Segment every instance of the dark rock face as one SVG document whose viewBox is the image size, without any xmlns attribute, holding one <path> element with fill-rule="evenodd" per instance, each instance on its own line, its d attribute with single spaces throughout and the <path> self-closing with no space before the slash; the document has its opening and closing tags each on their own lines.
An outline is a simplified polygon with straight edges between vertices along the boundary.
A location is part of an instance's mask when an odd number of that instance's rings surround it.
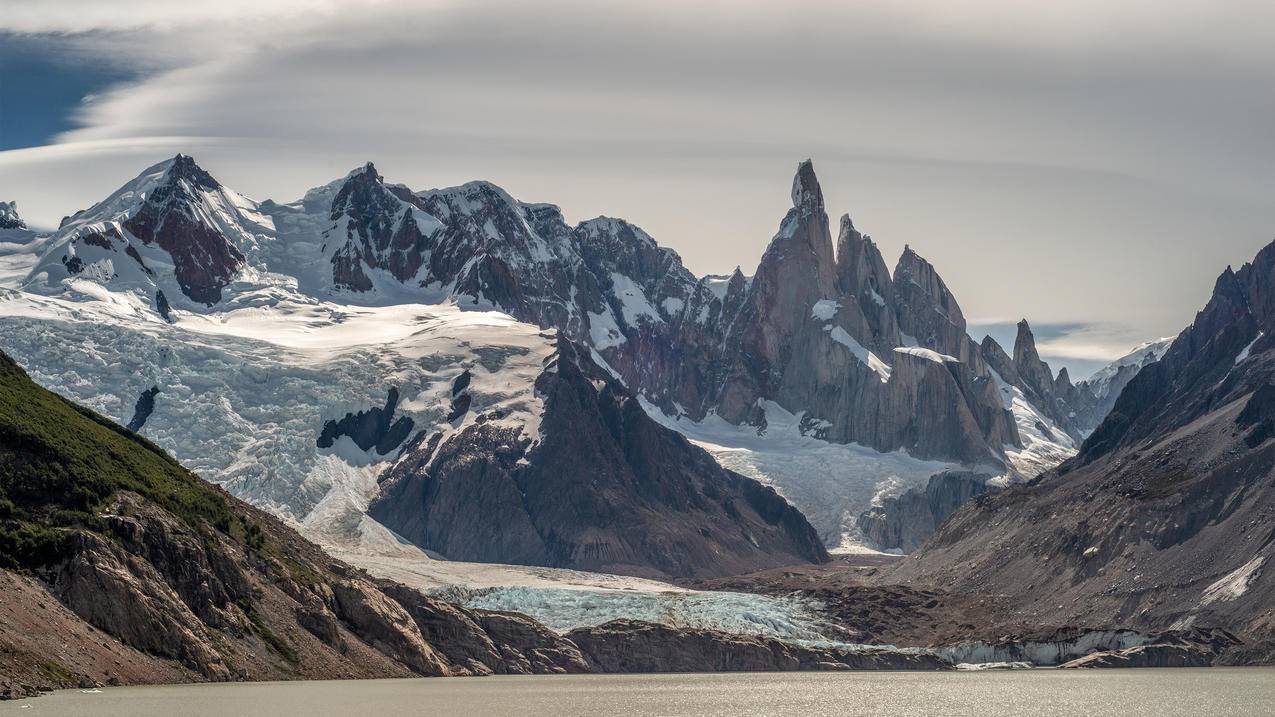
<svg viewBox="0 0 1275 717">
<path fill-rule="evenodd" d="M 155 304 L 156 310 L 167 322 L 172 323 L 171 308 L 169 303 L 165 295 L 162 290 L 157 290 L 155 297 Z"/>
<path fill-rule="evenodd" d="M 220 302 L 223 289 L 239 271 L 246 258 L 217 228 L 197 219 L 201 213 L 192 208 L 200 204 L 199 191 L 217 191 L 221 186 L 189 157 L 179 154 L 174 160 L 163 182 L 150 193 L 132 216 L 123 222 L 123 227 L 145 244 L 156 244 L 173 258 L 175 277 L 183 292 L 194 301 L 209 305 Z"/>
<path fill-rule="evenodd" d="M 155 398 L 159 391 L 158 386 L 153 386 L 141 394 L 136 403 L 133 415 L 127 425 L 128 429 L 137 432 L 142 428 L 154 409 L 155 403 Z"/>
<path fill-rule="evenodd" d="M 1183 624 L 1216 626 L 1259 637 L 1270 633 L 1274 573 L 1268 567 L 1275 521 L 1269 508 L 1275 501 L 1275 446 L 1268 421 L 1271 386 L 1275 381 L 1275 345 L 1268 340 L 1275 328 L 1275 247 L 1269 245 L 1239 271 L 1228 269 L 1218 278 L 1212 299 L 1160 360 L 1143 367 L 1121 393 L 1111 413 L 1084 443 L 1077 457 L 1061 465 L 1055 478 L 1000 492 L 966 505 L 915 556 L 901 565 L 897 577 L 1004 593 L 1023 607 L 1025 617 L 1052 624 L 1109 621 L 1152 630 Z"/>
<path fill-rule="evenodd" d="M 1060 669 L 1180 667 L 1206 667 L 1212 665 L 1216 657 L 1213 653 L 1203 648 L 1166 644 L 1155 644 L 1129 648 L 1112 652 L 1099 652 L 1059 665 Z"/>
<path fill-rule="evenodd" d="M 1225 630 L 1209 629 L 1172 630 L 1145 632 L 1128 629 L 1090 629 L 1074 627 L 1058 628 L 1041 627 L 1022 632 L 1002 633 L 998 639 L 965 641 L 939 648 L 938 652 L 958 663 L 1022 662 L 1045 667 L 1156 667 L 1207 666 L 1243 642 Z"/>
<path fill-rule="evenodd" d="M 864 534 L 880 549 L 910 553 L 922 544 L 946 518 L 968 500 L 988 492 L 987 475 L 965 471 L 945 471 L 931 477 L 924 490 L 910 489 L 899 496 L 886 499 L 881 506 L 876 506 L 860 515 L 857 522 Z"/>
<path fill-rule="evenodd" d="M 554 360 L 535 384 L 545 403 L 540 439 L 535 445 L 517 429 L 493 423 L 472 423 L 443 442 L 436 439 L 414 441 L 382 479 L 382 493 L 368 511 L 374 518 L 422 547 L 459 560 L 530 564 L 662 577 L 718 575 L 776 565 L 827 560 L 827 555 L 805 518 L 770 489 L 722 468 L 705 452 L 650 419 L 633 396 L 565 338 Z"/>
<path fill-rule="evenodd" d="M 395 188 L 388 188 L 370 161 L 361 171 L 357 171 L 350 176 L 333 201 L 330 219 L 336 223 L 344 219 L 345 241 L 332 254 L 334 286 L 355 291 L 368 291 L 373 285 L 364 268 L 382 269 L 398 280 L 405 282 L 413 279 L 421 268 L 429 248 L 428 240 L 417 222 L 412 206 L 395 195 Z"/>
<path fill-rule="evenodd" d="M 708 630 L 670 627 L 633 620 L 617 620 L 595 627 L 573 630 L 565 636 L 578 646 L 595 671 L 617 673 L 736 672 L 765 671 L 882 669 L 886 670 L 935 670 L 952 669 L 950 663 L 932 654 L 903 652 L 887 648 L 870 648 L 857 651 L 801 646 L 766 637 L 731 634 Z"/>
<path fill-rule="evenodd" d="M 399 400 L 399 393 L 396 387 L 390 387 L 387 392 L 387 399 L 384 407 L 375 407 L 356 413 L 347 413 L 341 420 L 327 420 L 316 443 L 319 448 L 330 448 L 340 436 L 349 436 L 359 448 L 365 451 L 375 448 L 378 454 L 385 455 L 395 450 L 407 439 L 415 425 L 413 419 L 407 416 L 401 416 L 395 421 L 394 416 Z"/>
<path fill-rule="evenodd" d="M 256 222 L 239 204 L 240 200 L 188 157 L 180 154 L 172 159 L 153 166 L 103 201 L 64 220 L 28 277 L 28 286 L 55 289 L 66 276 L 80 274 L 93 264 L 100 266 L 91 279 L 108 284 L 123 279 L 131 290 L 144 287 L 147 293 L 176 284 L 167 297 L 170 301 L 176 289 L 195 303 L 211 306 L 221 301 L 224 289 L 239 276 L 247 260 L 240 246 L 250 240 Z"/>
</svg>

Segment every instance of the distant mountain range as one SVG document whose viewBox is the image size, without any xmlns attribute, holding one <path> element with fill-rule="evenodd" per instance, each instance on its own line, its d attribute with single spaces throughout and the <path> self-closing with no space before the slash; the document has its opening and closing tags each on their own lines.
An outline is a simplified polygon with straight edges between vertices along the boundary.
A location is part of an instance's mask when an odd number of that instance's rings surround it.
<svg viewBox="0 0 1275 717">
<path fill-rule="evenodd" d="M 8 259 L 27 268 L 5 299 L 3 346 L 44 383 L 135 427 L 238 495 L 341 542 L 367 540 L 366 509 L 392 530 L 443 556 L 655 575 L 721 573 L 825 556 L 801 514 L 750 481 L 714 465 L 697 447 L 664 431 L 666 425 L 693 437 L 727 466 L 774 486 L 812 520 L 822 543 L 904 550 L 921 541 L 954 506 L 942 499 L 916 520 L 900 506 L 938 477 L 961 474 L 976 492 L 1028 479 L 1073 454 L 1141 363 L 1095 384 L 1075 384 L 1040 360 L 1025 320 L 1011 350 L 969 337 L 961 309 L 933 266 L 909 247 L 890 274 L 876 245 L 843 216 L 834 249 L 821 189 L 810 161 L 798 166 L 788 213 L 753 275 L 694 277 L 674 253 L 625 220 L 600 218 L 568 226 L 555 205 L 521 203 L 487 182 L 425 192 L 386 182 L 370 163 L 292 203 L 254 202 L 224 186 L 185 155 L 150 167 L 106 199 L 65 219 L 57 231 L 13 250 Z M 785 458 L 795 441 L 829 450 L 826 481 Z M 607 429 L 576 445 L 553 440 L 596 424 Z M 563 382 L 582 382 L 570 400 L 547 400 Z M 476 523 L 448 524 L 459 511 L 481 517 Z M 733 450 L 738 440 L 761 442 L 756 453 Z M 530 327 L 485 318 L 499 310 Z M 577 496 L 565 505 L 533 496 Z M 570 355 L 571 372 L 554 371 Z"/>
</svg>

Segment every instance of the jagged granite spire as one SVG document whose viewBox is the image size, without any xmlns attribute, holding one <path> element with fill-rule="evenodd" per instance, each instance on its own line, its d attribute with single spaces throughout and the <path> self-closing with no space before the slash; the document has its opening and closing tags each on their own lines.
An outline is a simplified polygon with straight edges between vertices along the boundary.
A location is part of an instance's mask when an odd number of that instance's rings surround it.
<svg viewBox="0 0 1275 717">
<path fill-rule="evenodd" d="M 1025 383 L 1039 395 L 1044 397 L 1053 394 L 1054 380 L 1052 370 L 1039 356 L 1032 331 L 1028 322 L 1025 318 L 1018 323 L 1013 355 L 1015 367 Z"/>
<path fill-rule="evenodd" d="M 810 159 L 807 159 L 800 163 L 793 181 L 791 195 L 794 208 L 808 208 L 814 210 L 824 210 L 824 200 L 821 188 Z"/>
<path fill-rule="evenodd" d="M 910 246 L 906 246 L 894 270 L 893 283 L 894 296 L 897 303 L 899 330 L 913 339 L 921 346 L 965 360 L 972 357 L 972 341 L 968 338 L 966 321 L 954 296 L 931 263 L 912 250 Z"/>
<path fill-rule="evenodd" d="M 848 214 L 842 214 L 836 252 L 836 287 L 841 294 L 853 298 L 853 302 L 843 302 L 844 329 L 865 345 L 872 346 L 890 362 L 893 353 L 892 348 L 901 344 L 895 310 L 894 290 L 890 274 L 880 251 L 871 238 L 856 230 Z"/>
<path fill-rule="evenodd" d="M 760 262 L 738 320 L 733 325 L 729 343 L 740 355 L 735 372 L 727 378 L 722 388 L 718 412 L 730 421 L 737 422 L 750 419 L 758 398 L 774 395 L 773 379 L 785 371 L 793 352 L 793 338 L 809 319 L 812 307 L 819 301 L 837 297 L 834 256 L 827 215 L 823 209 L 823 196 L 811 162 L 807 160 L 799 164 L 793 182 L 792 197 L 794 205 L 786 214 Z"/>
</svg>

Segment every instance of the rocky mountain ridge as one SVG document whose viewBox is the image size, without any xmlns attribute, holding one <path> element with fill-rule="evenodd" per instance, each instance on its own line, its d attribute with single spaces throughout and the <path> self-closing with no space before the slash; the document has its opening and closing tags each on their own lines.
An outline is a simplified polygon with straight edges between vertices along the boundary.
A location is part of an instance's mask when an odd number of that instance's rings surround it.
<svg viewBox="0 0 1275 717">
<path fill-rule="evenodd" d="M 1078 455 L 1037 481 L 973 501 L 957 512 L 921 550 L 903 563 L 893 578 L 1004 592 L 1028 619 L 1054 623 L 1111 621 L 1138 628 L 1202 626 L 1226 628 L 1257 644 L 1275 644 L 1269 563 L 1275 544 L 1275 523 L 1270 508 L 1275 491 L 1275 431 L 1270 409 L 1275 370 L 1272 303 L 1275 296 L 1275 247 L 1272 243 L 1237 271 L 1227 268 L 1218 278 L 1211 299 L 1157 362 L 1146 364 L 1126 385 L 1110 414 L 1083 444 Z"/>
<path fill-rule="evenodd" d="M 1017 429 L 998 398 L 981 347 L 970 338 L 958 303 L 932 265 L 908 248 L 891 275 L 874 243 L 843 216 L 835 252 L 820 187 L 809 160 L 797 168 L 790 210 L 753 276 L 697 278 L 684 268 L 679 257 L 627 221 L 601 218 L 568 227 L 556 206 L 521 203 L 484 181 L 423 193 L 385 182 L 371 163 L 291 204 L 252 203 L 223 188 L 186 156 L 154 167 L 115 197 L 67 220 L 37 272 L 46 287 L 96 266 L 98 279 L 117 280 L 119 260 L 103 266 L 99 254 L 121 248 L 149 274 L 141 249 L 154 245 L 167 251 L 180 293 L 197 304 L 216 304 L 224 288 L 242 272 L 281 270 L 270 259 L 281 253 L 296 263 L 302 246 L 318 245 L 299 282 L 322 292 L 364 300 L 391 293 L 432 300 L 453 296 L 463 304 L 493 307 L 593 346 L 628 385 L 668 412 L 700 419 L 712 412 L 733 423 L 765 423 L 758 404 L 768 399 L 793 412 L 803 412 L 823 438 L 995 468 L 1006 461 L 1004 446 L 1021 447 Z M 1067 422 L 1069 404 L 1086 400 L 1065 378 L 1046 377 L 1029 337 L 1013 359 L 1023 370 L 1009 372 L 1051 417 Z M 280 246 L 257 250 L 272 224 Z M 137 207 L 121 205 L 122 198 L 139 198 Z"/>
</svg>

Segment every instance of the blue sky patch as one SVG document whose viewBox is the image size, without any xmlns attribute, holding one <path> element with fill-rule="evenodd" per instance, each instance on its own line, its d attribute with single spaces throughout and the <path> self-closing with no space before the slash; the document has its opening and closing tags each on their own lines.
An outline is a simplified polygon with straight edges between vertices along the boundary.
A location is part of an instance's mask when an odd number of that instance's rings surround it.
<svg viewBox="0 0 1275 717">
<path fill-rule="evenodd" d="M 85 97 L 102 91 L 115 84 L 136 79 L 140 74 L 115 62 L 107 62 L 80 46 L 75 35 L 35 35 L 0 33 L 0 151 L 49 144 L 56 135 L 77 127 L 77 111 Z"/>
</svg>

